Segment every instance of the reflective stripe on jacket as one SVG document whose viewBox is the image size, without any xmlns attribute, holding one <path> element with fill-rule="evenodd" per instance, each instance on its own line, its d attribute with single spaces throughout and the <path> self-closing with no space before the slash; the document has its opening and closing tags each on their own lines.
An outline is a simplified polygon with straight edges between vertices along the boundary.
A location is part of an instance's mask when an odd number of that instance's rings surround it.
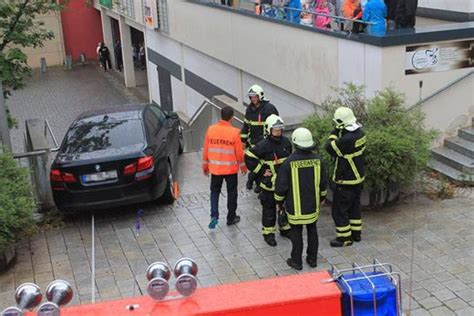
<svg viewBox="0 0 474 316">
<path fill-rule="evenodd" d="M 209 127 L 206 134 L 203 146 L 203 166 L 207 165 L 210 173 L 216 175 L 226 175 L 238 173 L 240 167 L 245 169 L 243 147 L 240 138 L 240 132 L 238 128 L 234 127 L 227 121 L 222 120 L 217 123 Z"/>
<path fill-rule="evenodd" d="M 247 149 L 245 152 L 245 162 L 248 169 L 257 175 L 257 181 L 262 189 L 269 191 L 273 191 L 280 165 L 285 161 L 292 151 L 292 145 L 288 138 L 283 136 L 278 138 L 268 136 L 252 148 Z M 268 177 L 264 176 L 266 170 L 271 170 L 272 175 Z"/>
<path fill-rule="evenodd" d="M 366 146 L 366 137 L 361 128 L 360 128 L 352 132 L 345 130 L 334 130 L 331 134 L 325 146 L 326 151 L 333 157 L 335 158 L 335 166 L 332 179 L 336 184 L 351 185 L 355 185 L 363 182 L 365 178 L 364 153 Z"/>
<path fill-rule="evenodd" d="M 269 102 L 264 100 L 265 101 L 261 101 L 259 107 L 257 108 L 252 104 L 248 105 L 246 110 L 243 127 L 242 127 L 240 136 L 243 143 L 247 144 L 249 148 L 254 146 L 263 139 L 266 133 L 265 130 L 266 126 L 265 121 L 271 114 L 280 115 L 274 105 Z"/>
<path fill-rule="evenodd" d="M 280 167 L 276 181 L 275 194 L 274 193 L 275 201 L 279 204 L 285 203 L 289 223 L 293 225 L 301 225 L 314 223 L 319 218 L 320 202 L 327 196 L 327 185 L 326 172 L 318 155 L 310 151 L 304 151 L 298 148 L 294 153 L 290 155 Z"/>
</svg>

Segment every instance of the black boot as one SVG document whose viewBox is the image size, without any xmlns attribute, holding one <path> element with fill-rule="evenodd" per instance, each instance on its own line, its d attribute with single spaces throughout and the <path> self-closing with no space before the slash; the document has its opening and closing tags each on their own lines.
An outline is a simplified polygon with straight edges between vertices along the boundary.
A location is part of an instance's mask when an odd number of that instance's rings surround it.
<svg viewBox="0 0 474 316">
<path fill-rule="evenodd" d="M 313 259 L 309 257 L 306 257 L 306 261 L 309 265 L 312 269 L 313 268 L 317 267 L 317 259 Z"/>
<path fill-rule="evenodd" d="M 286 229 L 288 230 L 280 230 L 280 234 L 281 236 L 286 238 L 290 238 L 290 229 Z"/>
<path fill-rule="evenodd" d="M 302 264 L 298 264 L 294 262 L 291 258 L 288 258 L 286 262 L 287 262 L 287 265 L 299 271 L 303 269 Z"/>
<path fill-rule="evenodd" d="M 353 242 L 351 241 L 353 240 L 347 240 L 336 238 L 330 241 L 330 246 L 333 247 L 340 247 L 351 246 Z"/>
<path fill-rule="evenodd" d="M 264 239 L 267 244 L 273 247 L 277 246 L 277 243 L 275 239 L 275 235 L 273 234 L 266 234 L 268 235 L 264 235 Z"/>
<path fill-rule="evenodd" d="M 227 221 L 227 223 L 226 223 L 228 226 L 233 225 L 239 223 L 241 218 L 239 217 L 241 216 L 236 215 L 234 219 L 231 221 Z"/>
<path fill-rule="evenodd" d="M 246 186 L 247 190 L 252 190 L 253 184 L 253 179 L 248 179 L 246 183 Z"/>
<path fill-rule="evenodd" d="M 361 232 L 359 231 L 352 231 L 352 240 L 355 242 L 360 242 L 361 240 Z"/>
</svg>

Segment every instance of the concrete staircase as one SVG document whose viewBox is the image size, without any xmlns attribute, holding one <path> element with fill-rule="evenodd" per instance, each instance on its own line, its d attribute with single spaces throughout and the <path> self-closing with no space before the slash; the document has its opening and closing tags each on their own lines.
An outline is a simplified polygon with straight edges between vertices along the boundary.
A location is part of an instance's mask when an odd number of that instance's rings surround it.
<svg viewBox="0 0 474 316">
<path fill-rule="evenodd" d="M 460 181 L 474 186 L 474 118 L 473 121 L 473 126 L 461 129 L 458 132 L 458 136 L 450 138 L 444 140 L 444 146 L 435 148 L 431 150 L 432 158 L 429 163 L 429 167 L 454 180 Z"/>
</svg>

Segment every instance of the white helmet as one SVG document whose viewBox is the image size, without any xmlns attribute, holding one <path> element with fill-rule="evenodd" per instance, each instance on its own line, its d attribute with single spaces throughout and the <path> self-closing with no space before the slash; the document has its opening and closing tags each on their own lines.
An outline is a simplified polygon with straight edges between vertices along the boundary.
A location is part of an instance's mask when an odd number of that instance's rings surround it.
<svg viewBox="0 0 474 316">
<path fill-rule="evenodd" d="M 336 127 L 340 129 L 350 126 L 355 124 L 357 120 L 353 112 L 350 108 L 346 107 L 340 107 L 335 110 L 333 121 L 336 123 Z"/>
<path fill-rule="evenodd" d="M 249 98 L 253 96 L 258 96 L 260 102 L 261 101 L 265 100 L 264 94 L 264 90 L 263 89 L 260 85 L 254 84 L 249 88 L 248 93 Z"/>
<path fill-rule="evenodd" d="M 308 129 L 300 127 L 300 128 L 295 129 L 293 133 L 292 134 L 292 141 L 295 146 L 305 149 L 306 148 L 311 148 L 315 146 L 311 132 Z"/>
<path fill-rule="evenodd" d="M 271 129 L 274 128 L 279 128 L 283 129 L 284 127 L 284 122 L 282 118 L 277 115 L 273 114 L 269 115 L 271 116 L 268 116 L 265 122 L 267 132 L 269 133 L 267 134 L 271 134 Z"/>
</svg>

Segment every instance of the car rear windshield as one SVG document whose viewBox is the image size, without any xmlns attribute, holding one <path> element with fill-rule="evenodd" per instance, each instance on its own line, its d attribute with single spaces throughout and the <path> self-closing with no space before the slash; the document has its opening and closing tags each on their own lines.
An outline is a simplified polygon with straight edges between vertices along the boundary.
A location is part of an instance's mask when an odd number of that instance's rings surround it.
<svg viewBox="0 0 474 316">
<path fill-rule="evenodd" d="M 65 143 L 62 152 L 66 154 L 71 153 L 87 153 L 97 151 L 119 149 L 126 147 L 143 147 L 144 143 L 144 137 L 142 124 L 140 120 L 136 119 L 123 119 L 119 120 L 111 118 L 105 116 L 88 118 L 80 121 L 74 124 L 67 133 Z"/>
</svg>

